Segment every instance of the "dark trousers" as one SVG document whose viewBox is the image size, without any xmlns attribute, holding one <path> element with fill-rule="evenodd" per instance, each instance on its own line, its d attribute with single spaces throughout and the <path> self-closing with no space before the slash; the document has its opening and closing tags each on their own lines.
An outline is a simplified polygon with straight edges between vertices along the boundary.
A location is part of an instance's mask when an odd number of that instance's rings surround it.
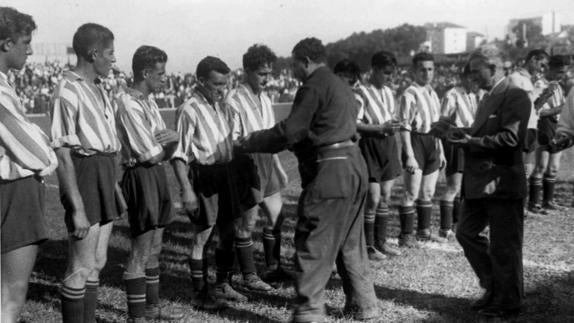
<svg viewBox="0 0 574 323">
<path fill-rule="evenodd" d="M 296 278 L 297 303 L 294 315 L 294 322 L 321 321 L 324 315 L 323 293 L 335 262 L 343 283 L 343 289 L 346 295 L 348 305 L 355 305 L 364 311 L 372 310 L 376 305 L 376 298 L 372 279 L 370 278 L 363 226 L 363 211 L 368 184 L 366 166 L 356 146 L 319 152 L 318 162 L 313 161 L 309 168 L 300 163 L 300 167 L 314 170 L 303 174 L 305 186 L 299 200 L 298 215 L 295 237 L 297 280 Z"/>
<path fill-rule="evenodd" d="M 462 214 L 457 227 L 457 238 L 463 248 L 465 255 L 480 281 L 482 287 L 492 290 L 493 294 L 492 304 L 509 309 L 520 307 L 523 295 L 523 268 L 522 257 L 524 212 L 523 205 L 523 199 L 488 199 L 465 199 Z M 490 228 L 490 241 L 480 234 L 488 224 Z"/>
</svg>

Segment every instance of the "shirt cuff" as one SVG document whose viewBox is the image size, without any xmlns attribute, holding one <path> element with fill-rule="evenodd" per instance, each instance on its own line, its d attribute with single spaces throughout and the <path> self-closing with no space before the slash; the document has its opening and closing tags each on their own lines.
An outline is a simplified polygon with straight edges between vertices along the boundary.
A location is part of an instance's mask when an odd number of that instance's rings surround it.
<svg viewBox="0 0 574 323">
<path fill-rule="evenodd" d="M 78 136 L 74 134 L 74 135 L 63 136 L 52 140 L 51 145 L 52 148 L 68 147 L 69 148 L 77 147 L 81 146 L 81 143 Z"/>
</svg>

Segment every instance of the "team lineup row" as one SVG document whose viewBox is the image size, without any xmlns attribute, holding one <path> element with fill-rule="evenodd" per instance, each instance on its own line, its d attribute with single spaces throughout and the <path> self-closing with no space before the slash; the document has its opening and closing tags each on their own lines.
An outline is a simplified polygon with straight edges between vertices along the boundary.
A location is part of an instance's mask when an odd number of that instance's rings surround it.
<svg viewBox="0 0 574 323">
<path fill-rule="evenodd" d="M 129 322 L 144 322 L 151 319 L 183 320 L 185 315 L 178 309 L 159 309 L 159 259 L 164 229 L 173 219 L 174 211 L 163 163 L 171 161 L 181 192 L 182 209 L 188 216 L 194 229 L 189 258 L 194 307 L 213 311 L 226 306 L 221 300 L 242 301 L 247 299 L 230 284 L 236 254 L 244 288 L 268 293 L 276 282 L 294 280 L 298 296 L 295 301 L 294 322 L 314 322 L 324 319 L 323 290 L 335 263 L 346 293 L 345 312 L 359 320 L 375 319 L 380 315 L 367 263 L 402 254 L 387 242 L 391 192 L 395 179 L 404 172 L 405 188 L 399 211 L 401 230 L 398 246 L 415 248 L 428 241 L 444 243 L 457 237 L 486 292 L 473 306 L 484 315 L 495 316 L 518 312 L 522 301 L 522 231 L 527 183 L 530 179 L 528 210 L 535 212 L 556 208 L 552 195 L 560 151 L 572 145 L 574 132 L 568 106 L 558 128 L 558 115 L 567 102 L 568 60 L 537 50 L 528 54 L 525 67 L 505 77 L 499 53 L 487 47 L 471 56 L 461 75 L 462 83 L 449 91 L 441 102 L 431 86 L 435 66 L 432 54 L 420 53 L 413 57 L 414 82 L 398 99 L 387 85 L 395 75 L 397 61 L 391 52 L 374 53 L 370 79 L 359 83 L 353 62 L 343 61 L 331 72 L 325 64 L 325 46 L 316 38 L 305 38 L 292 49 L 293 73 L 302 82 L 288 118 L 276 124 L 271 102 L 264 89 L 277 56 L 265 45 L 252 45 L 243 56 L 245 79 L 238 87 L 226 93 L 229 68 L 222 60 L 208 55 L 197 64 L 198 83 L 190 99 L 177 109 L 175 132 L 167 127 L 151 94 L 165 86 L 167 54 L 154 46 L 140 46 L 132 57 L 133 87 L 111 98 L 99 83 L 115 62 L 113 32 L 93 22 L 78 27 L 72 42 L 78 59 L 76 67 L 66 72 L 53 97 L 50 137 L 27 119 L 18 97 L 6 75 L 9 69 L 21 69 L 31 53 L 31 34 L 37 28 L 32 18 L 11 8 L 0 8 L 0 191 L 2 219 L 2 322 L 16 322 L 40 243 L 47 239 L 44 223 L 44 177 L 56 171 L 69 235 L 69 258 L 61 289 L 61 307 L 63 322 L 95 322 L 99 274 L 105 264 L 108 244 L 114 220 L 124 213 L 128 215 L 132 244 L 124 275 Z M 288 182 L 276 153 L 285 149 L 292 150 L 298 159 L 302 185 L 295 239 L 295 274 L 281 267 L 282 190 Z M 266 270 L 258 274 L 254 265 L 252 235 L 260 208 L 267 219 L 262 233 Z M 447 189 L 440 202 L 440 227 L 436 235 L 431 230 L 432 202 L 439 173 L 445 167 Z M 215 228 L 219 237 L 215 251 L 216 279 L 214 286 L 207 283 L 206 248 Z M 489 223 L 493 248 L 478 234 Z"/>
</svg>

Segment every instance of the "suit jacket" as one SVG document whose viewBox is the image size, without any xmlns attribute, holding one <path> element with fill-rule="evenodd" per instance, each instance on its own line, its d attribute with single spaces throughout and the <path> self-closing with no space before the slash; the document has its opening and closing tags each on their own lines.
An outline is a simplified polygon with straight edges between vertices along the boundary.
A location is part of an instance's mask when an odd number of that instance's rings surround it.
<svg viewBox="0 0 574 323">
<path fill-rule="evenodd" d="M 465 198 L 470 199 L 484 198 L 513 199 L 524 198 L 526 194 L 526 180 L 522 152 L 530 112 L 527 108 L 531 103 L 527 93 L 523 90 L 511 85 L 508 79 L 505 79 L 493 89 L 491 93 L 486 95 L 479 105 L 475 121 L 469 131 L 472 138 L 465 150 L 465 166 L 463 180 L 463 193 Z"/>
</svg>

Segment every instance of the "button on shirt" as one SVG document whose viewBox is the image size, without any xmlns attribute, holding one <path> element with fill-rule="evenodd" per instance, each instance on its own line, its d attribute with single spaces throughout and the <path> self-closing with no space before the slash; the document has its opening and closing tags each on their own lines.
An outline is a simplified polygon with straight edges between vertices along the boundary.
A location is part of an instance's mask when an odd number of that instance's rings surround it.
<svg viewBox="0 0 574 323">
<path fill-rule="evenodd" d="M 203 165 L 210 165 L 229 162 L 233 157 L 233 140 L 239 136 L 240 132 L 240 123 L 238 117 L 232 109 L 226 108 L 217 102 L 211 104 L 198 89 L 194 89 L 192 93 L 191 98 L 178 108 L 176 115 L 176 127 L 180 138 L 177 148 L 172 158 L 177 158 L 181 159 L 187 163 L 197 163 Z"/>
<path fill-rule="evenodd" d="M 121 146 L 117 135 L 115 118 L 116 108 L 109 99 L 103 87 L 99 84 L 91 86 L 78 74 L 72 71 L 67 71 L 58 86 L 53 98 L 51 134 L 53 148 L 68 147 L 80 154 L 88 156 L 98 152 L 109 153 L 119 152 Z"/>
<path fill-rule="evenodd" d="M 29 121 L 25 114 L 24 108 L 17 94 L 8 81 L 7 75 L 0 71 L 0 180 L 14 180 L 34 175 L 46 176 L 53 172 L 58 165 L 56 156 L 54 152 L 50 147 L 49 139 L 39 127 L 33 123 Z"/>
<path fill-rule="evenodd" d="M 412 83 L 405 91 L 401 97 L 398 116 L 403 125 L 404 130 L 420 133 L 428 133 L 431 129 L 431 124 L 439 120 L 441 107 L 440 102 L 436 93 L 430 86 L 421 86 L 416 83 Z"/>
<path fill-rule="evenodd" d="M 159 111 L 159 108 L 153 98 L 144 96 L 141 92 L 130 88 L 126 93 L 120 93 L 117 100 L 118 108 L 117 118 L 118 126 L 118 131 L 122 147 L 121 153 L 123 163 L 128 166 L 132 166 L 138 163 L 145 162 L 158 155 L 164 150 L 154 137 L 156 133 L 166 129 L 166 125 Z"/>
</svg>

